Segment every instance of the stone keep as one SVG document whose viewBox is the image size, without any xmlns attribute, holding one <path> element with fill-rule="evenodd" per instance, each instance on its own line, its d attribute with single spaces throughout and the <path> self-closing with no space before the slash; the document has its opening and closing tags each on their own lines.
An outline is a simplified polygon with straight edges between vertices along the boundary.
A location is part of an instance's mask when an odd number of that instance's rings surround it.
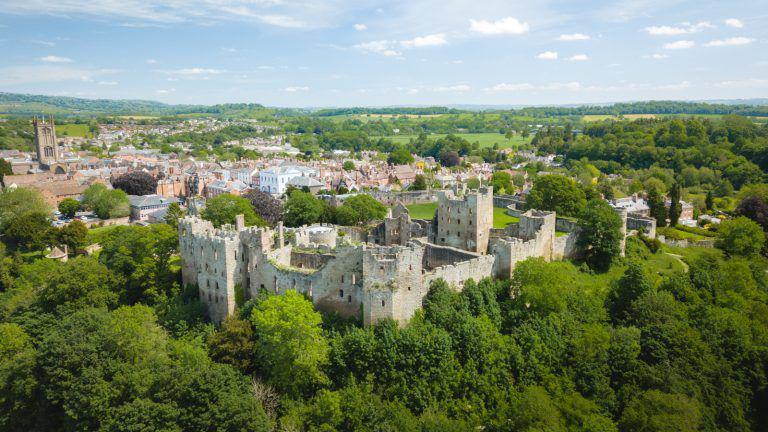
<svg viewBox="0 0 768 432">
<path fill-rule="evenodd" d="M 433 235 L 433 242 L 438 245 L 443 245 L 474 252 L 486 253 L 488 249 L 489 235 L 490 231 L 493 227 L 493 196 L 492 187 L 484 187 L 460 197 L 458 192 L 445 191 L 438 194 L 438 204 L 434 220 Z"/>
</svg>

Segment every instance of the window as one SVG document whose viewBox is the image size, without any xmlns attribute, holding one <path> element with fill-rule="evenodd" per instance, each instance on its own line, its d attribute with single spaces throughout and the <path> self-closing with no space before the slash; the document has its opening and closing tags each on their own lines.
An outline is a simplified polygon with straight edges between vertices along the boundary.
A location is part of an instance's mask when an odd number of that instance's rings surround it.
<svg viewBox="0 0 768 432">
<path fill-rule="evenodd" d="M 342 298 L 344 297 L 344 292 L 345 291 L 341 290 L 339 292 L 339 297 Z"/>
<path fill-rule="evenodd" d="M 344 281 L 344 276 L 342 273 L 341 278 L 341 282 L 343 285 Z"/>
<path fill-rule="evenodd" d="M 352 303 L 352 296 L 350 295 L 349 294 L 347 298 L 348 302 L 348 303 Z"/>
<path fill-rule="evenodd" d="M 385 307 L 385 302 L 383 299 L 381 302 L 381 306 L 384 307 Z"/>
</svg>

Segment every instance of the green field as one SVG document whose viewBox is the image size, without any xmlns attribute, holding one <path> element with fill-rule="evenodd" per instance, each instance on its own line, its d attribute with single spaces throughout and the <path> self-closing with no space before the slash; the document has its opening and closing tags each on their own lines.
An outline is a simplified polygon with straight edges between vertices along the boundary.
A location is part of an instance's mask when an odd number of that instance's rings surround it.
<svg viewBox="0 0 768 432">
<path fill-rule="evenodd" d="M 57 136 L 62 137 L 66 136 L 75 137 L 79 137 L 92 138 L 92 135 L 87 124 L 61 124 L 55 126 Z"/>
<path fill-rule="evenodd" d="M 426 204 L 417 204 L 405 206 L 408 208 L 411 218 L 416 219 L 433 219 L 437 204 L 438 203 L 428 203 Z M 511 216 L 505 213 L 505 209 L 494 207 L 494 228 L 505 228 L 508 224 L 519 222 L 519 218 Z"/>
<path fill-rule="evenodd" d="M 531 138 L 524 138 L 521 136 L 516 136 L 509 140 L 504 137 L 504 135 L 496 133 L 460 133 L 453 135 L 463 138 L 471 143 L 478 142 L 481 148 L 490 147 L 497 143 L 500 149 L 509 148 L 515 148 L 530 143 Z M 418 135 L 397 135 L 383 137 L 391 140 L 396 143 L 407 144 L 412 139 L 416 139 Z M 445 136 L 445 134 L 433 134 L 428 136 L 433 139 Z M 371 137 L 376 139 L 381 137 Z"/>
</svg>

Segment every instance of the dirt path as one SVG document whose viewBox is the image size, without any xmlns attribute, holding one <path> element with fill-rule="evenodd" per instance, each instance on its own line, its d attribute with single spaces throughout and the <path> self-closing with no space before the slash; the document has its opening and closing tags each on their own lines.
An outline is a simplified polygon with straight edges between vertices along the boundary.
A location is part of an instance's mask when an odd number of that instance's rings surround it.
<svg viewBox="0 0 768 432">
<path fill-rule="evenodd" d="M 690 270 L 688 264 L 683 261 L 683 257 L 682 255 L 665 252 L 665 254 L 673 257 L 677 259 L 684 268 L 684 270 L 686 273 Z"/>
</svg>

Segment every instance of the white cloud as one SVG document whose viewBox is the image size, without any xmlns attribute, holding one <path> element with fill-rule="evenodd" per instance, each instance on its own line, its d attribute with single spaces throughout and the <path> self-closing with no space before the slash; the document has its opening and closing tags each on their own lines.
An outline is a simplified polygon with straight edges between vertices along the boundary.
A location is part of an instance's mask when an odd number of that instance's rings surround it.
<svg viewBox="0 0 768 432">
<path fill-rule="evenodd" d="M 291 28 L 304 28 L 308 25 L 303 21 L 290 16 L 280 15 L 259 15 L 258 17 L 261 22 L 271 25 L 280 27 Z"/>
<path fill-rule="evenodd" d="M 499 92 L 512 92 L 521 91 L 534 90 L 536 87 L 529 83 L 517 83 L 513 84 L 507 83 L 501 83 L 485 89 L 487 93 L 488 92 L 494 93 Z"/>
<path fill-rule="evenodd" d="M 465 62 L 462 60 L 458 59 L 456 60 L 452 60 L 451 63 L 454 64 L 462 64 Z"/>
<path fill-rule="evenodd" d="M 408 48 L 414 48 L 434 46 L 439 46 L 444 45 L 448 43 L 446 39 L 445 34 L 439 33 L 441 34 L 434 34 L 413 38 L 415 39 L 401 41 L 400 43 L 403 47 Z"/>
<path fill-rule="evenodd" d="M 746 45 L 754 42 L 754 39 L 745 37 L 733 37 L 725 39 L 718 40 L 714 40 L 709 42 L 704 45 L 707 47 L 712 47 L 733 46 Z"/>
<path fill-rule="evenodd" d="M 214 75 L 218 75 L 226 72 L 225 70 L 208 68 L 192 67 L 194 68 L 186 68 L 168 71 L 164 71 L 165 73 L 173 75 L 191 76 Z"/>
<path fill-rule="evenodd" d="M 560 90 L 577 91 L 583 88 L 580 83 L 576 82 L 559 83 L 551 83 L 538 87 L 542 90 L 549 90 L 547 91 L 556 90 Z"/>
<path fill-rule="evenodd" d="M 42 40 L 30 40 L 30 42 L 36 44 L 40 45 L 47 46 L 51 47 L 56 46 L 56 43 L 54 42 Z"/>
<path fill-rule="evenodd" d="M 648 59 L 653 59 L 657 60 L 661 59 L 665 59 L 669 58 L 669 55 L 665 54 L 655 53 L 651 55 L 647 55 L 643 56 L 643 58 Z"/>
<path fill-rule="evenodd" d="M 586 61 L 590 59 L 589 58 L 586 54 L 577 54 L 572 56 L 567 60 L 574 62 L 582 61 Z"/>
<path fill-rule="evenodd" d="M 175 92 L 176 90 L 175 88 L 172 88 L 168 89 L 160 89 L 156 91 L 159 94 L 167 94 Z"/>
<path fill-rule="evenodd" d="M 539 53 L 536 57 L 537 59 L 546 60 L 554 60 L 558 59 L 558 53 L 553 51 L 544 51 L 546 52 Z"/>
<path fill-rule="evenodd" d="M 714 28 L 714 26 L 709 22 L 703 21 L 695 24 L 687 23 L 682 23 L 678 26 L 651 26 L 644 29 L 648 34 L 656 36 L 674 36 L 699 32 L 705 29 Z"/>
<path fill-rule="evenodd" d="M 356 24 L 354 24 L 353 27 L 356 31 L 364 31 L 368 29 L 368 27 L 366 24 L 358 23 Z"/>
<path fill-rule="evenodd" d="M 678 41 L 664 44 L 663 48 L 667 50 L 676 50 L 689 49 L 695 47 L 695 42 L 688 40 L 682 40 Z"/>
<path fill-rule="evenodd" d="M 259 70 L 272 70 L 275 68 L 272 66 L 265 65 L 261 65 L 256 68 Z"/>
<path fill-rule="evenodd" d="M 52 2 L 45 0 L 27 0 L 23 2 L 2 1 L 3 13 L 14 15 L 48 15 L 103 20 L 110 20 L 118 25 L 136 27 L 159 26 L 186 23 L 205 26 L 225 22 L 245 22 L 294 29 L 329 27 L 341 21 L 344 5 L 342 0 L 319 1 L 315 0 L 178 0 L 171 1 L 157 0 L 65 0 Z"/>
<path fill-rule="evenodd" d="M 521 34 L 528 32 L 530 28 L 528 23 L 522 22 L 513 17 L 507 17 L 496 21 L 478 20 L 470 19 L 470 29 L 471 31 L 485 35 Z"/>
<path fill-rule="evenodd" d="M 301 92 L 309 91 L 311 89 L 307 86 L 290 86 L 283 89 L 284 92 L 294 93 Z"/>
<path fill-rule="evenodd" d="M 366 42 L 354 45 L 353 48 L 366 52 L 371 53 L 378 54 L 389 57 L 394 57 L 401 56 L 401 52 L 398 51 L 393 48 L 396 42 L 394 41 L 382 40 L 374 41 Z"/>
<path fill-rule="evenodd" d="M 459 93 L 463 93 L 467 92 L 471 90 L 471 86 L 464 84 L 458 84 L 460 85 L 445 86 L 441 86 L 431 89 L 436 92 L 446 92 Z"/>
<path fill-rule="evenodd" d="M 40 58 L 41 61 L 51 63 L 71 63 L 74 61 L 73 60 L 69 58 L 52 55 L 49 55 L 44 57 Z"/>
<path fill-rule="evenodd" d="M 148 59 L 144 61 L 148 64 L 156 64 L 157 62 L 157 60 L 153 59 Z"/>
<path fill-rule="evenodd" d="M 59 64 L 42 64 L 44 65 L 26 66 L 13 66 L 0 68 L 0 85 L 15 85 L 39 83 L 49 83 L 67 81 L 88 81 L 96 77 L 120 72 L 118 70 L 110 69 L 88 69 L 66 66 Z"/>
<path fill-rule="evenodd" d="M 729 88 L 746 87 L 764 87 L 768 86 L 768 79 L 751 78 L 749 79 L 739 80 L 735 80 L 723 81 L 715 85 L 717 87 Z"/>
<path fill-rule="evenodd" d="M 572 34 L 561 34 L 557 39 L 557 40 L 562 41 L 578 41 L 589 40 L 590 36 L 580 33 L 574 33 Z"/>
<path fill-rule="evenodd" d="M 724 20 L 724 22 L 727 26 L 735 28 L 743 28 L 744 26 L 743 22 L 740 20 L 736 18 L 731 18 Z"/>
<path fill-rule="evenodd" d="M 119 84 L 117 81 L 99 81 L 98 83 L 97 81 L 97 85 L 106 86 L 115 86 Z"/>
<path fill-rule="evenodd" d="M 674 84 L 661 85 L 656 87 L 658 90 L 664 90 L 671 91 L 682 90 L 690 88 L 692 86 L 690 82 L 688 81 L 682 81 L 682 82 Z"/>
</svg>

